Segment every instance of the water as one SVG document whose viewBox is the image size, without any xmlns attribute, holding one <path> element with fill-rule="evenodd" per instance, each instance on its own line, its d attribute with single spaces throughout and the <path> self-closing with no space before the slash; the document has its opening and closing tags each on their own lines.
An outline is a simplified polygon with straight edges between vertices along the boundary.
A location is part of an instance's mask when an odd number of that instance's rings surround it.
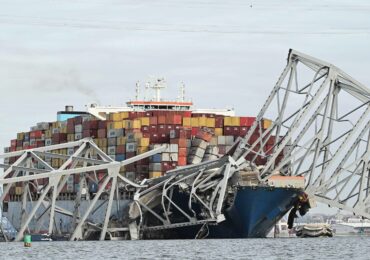
<svg viewBox="0 0 370 260">
<path fill-rule="evenodd" d="M 220 259 L 336 259 L 369 259 L 368 253 L 370 248 L 370 237 L 336 237 L 332 238 L 306 238 L 302 239 L 296 238 L 266 239 L 245 239 L 223 240 L 163 240 L 141 241 L 110 241 L 100 242 L 96 241 L 80 242 L 33 242 L 31 248 L 24 248 L 22 243 L 0 243 L 1 259 L 104 259 Z"/>
</svg>

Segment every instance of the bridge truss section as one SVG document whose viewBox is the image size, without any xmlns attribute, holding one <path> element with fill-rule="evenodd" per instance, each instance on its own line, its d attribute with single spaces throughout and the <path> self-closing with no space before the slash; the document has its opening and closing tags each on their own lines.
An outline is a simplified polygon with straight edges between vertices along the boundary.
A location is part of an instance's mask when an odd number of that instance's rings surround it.
<svg viewBox="0 0 370 260">
<path fill-rule="evenodd" d="M 167 146 L 165 145 L 121 162 L 115 161 L 106 154 L 95 144 L 91 138 L 86 138 L 78 141 L 1 154 L 0 157 L 7 161 L 11 158 L 15 158 L 11 164 L 1 164 L 0 168 L 4 168 L 4 172 L 0 177 L 0 182 L 4 187 L 0 200 L 1 205 L 12 187 L 22 184 L 22 200 L 21 226 L 14 240 L 19 241 L 23 238 L 24 232 L 28 231 L 30 222 L 34 220 L 39 228 L 46 219 L 41 217 L 46 214 L 49 216 L 47 225 L 49 234 L 57 234 L 61 232 L 55 222 L 55 214 L 61 214 L 73 218 L 73 225 L 70 240 L 79 240 L 84 238 L 88 226 L 92 226 L 100 232 L 100 240 L 104 240 L 107 233 L 123 229 L 111 227 L 111 214 L 114 201 L 118 201 L 118 187 L 125 186 L 131 186 L 137 188 L 145 187 L 135 183 L 120 174 L 120 169 L 126 165 L 143 159 L 165 150 Z M 68 179 L 76 175 L 80 175 L 80 188 L 74 201 L 74 211 L 72 212 L 57 205 L 57 201 Z M 89 194 L 87 183 L 89 178 L 100 184 L 93 198 L 88 198 L 88 208 L 81 216 L 80 209 L 83 187 L 87 188 L 84 193 Z M 106 204 L 103 223 L 93 223 L 88 219 L 94 209 L 100 208 L 97 201 L 104 196 Z M 47 158 L 63 160 L 63 164 L 58 168 L 53 168 Z M 71 154 L 67 155 L 57 153 L 61 149 L 72 150 Z M 96 171 L 105 171 L 104 177 L 98 179 Z M 39 194 L 36 199 L 32 195 L 36 189 Z M 46 180 L 47 185 L 40 185 L 41 180 Z M 120 207 L 118 202 L 116 207 Z"/>
<path fill-rule="evenodd" d="M 236 151 L 233 156 L 236 161 L 241 158 L 246 158 L 253 163 L 258 157 L 262 157 L 266 164 L 260 172 L 260 180 L 265 181 L 277 172 L 287 175 L 296 176 L 305 176 L 307 193 L 318 201 L 365 217 L 370 218 L 369 173 L 369 154 L 370 119 L 369 112 L 370 90 L 337 67 L 331 64 L 309 56 L 294 50 L 290 50 L 286 66 L 259 113 L 255 122 L 244 138 L 240 140 Z M 266 125 L 266 118 L 273 120 L 264 131 Z"/>
</svg>

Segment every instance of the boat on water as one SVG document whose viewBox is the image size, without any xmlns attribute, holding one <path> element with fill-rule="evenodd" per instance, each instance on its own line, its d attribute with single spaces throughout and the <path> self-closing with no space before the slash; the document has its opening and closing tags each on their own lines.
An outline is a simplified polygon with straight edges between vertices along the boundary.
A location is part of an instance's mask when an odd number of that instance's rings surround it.
<svg viewBox="0 0 370 260">
<path fill-rule="evenodd" d="M 18 133 L 5 152 L 9 152 L 75 141 L 87 137 L 93 138 L 99 148 L 116 161 L 122 161 L 147 151 L 161 144 L 169 144 L 169 150 L 124 168 L 120 174 L 138 184 L 148 179 L 149 187 L 168 177 L 167 173 L 185 166 L 194 165 L 222 157 L 228 154 L 238 137 L 243 137 L 254 122 L 254 117 L 245 117 L 235 116 L 235 111 L 231 109 L 194 109 L 192 102 L 185 100 L 183 87 L 180 97 L 175 101 L 161 99 L 161 89 L 165 88 L 165 80 L 159 79 L 149 86 L 155 90 L 154 99 L 140 99 L 138 85 L 136 100 L 127 102 L 127 106 L 120 107 L 89 105 L 86 112 L 73 111 L 72 107 L 68 106 L 65 111 L 58 112 L 56 122 L 42 122 L 31 128 L 29 132 Z M 147 231 L 142 234 L 142 239 L 165 238 L 238 238 L 265 237 L 282 217 L 291 209 L 307 202 L 301 200 L 304 189 L 304 178 L 288 176 L 282 172 L 278 172 L 266 182 L 260 182 L 258 175 L 267 159 L 257 154 L 257 163 L 237 172 L 233 178 L 229 181 L 222 211 L 224 218 L 218 222 L 205 225 L 199 221 L 190 225 L 181 225 L 185 220 L 183 215 L 192 214 L 201 219 L 205 212 L 202 203 L 192 201 L 189 187 L 177 186 L 172 195 L 173 201 L 184 209 L 184 213 L 175 209 L 171 214 L 173 227 L 164 229 L 155 229 L 158 220 L 150 216 L 155 214 L 163 215 L 162 209 L 154 194 L 148 198 L 153 200 L 152 210 L 142 215 Z M 67 212 L 72 212 L 74 216 L 84 214 L 88 204 L 94 197 L 105 173 L 97 171 L 92 173 L 80 174 L 68 179 L 55 204 L 65 211 L 55 215 L 56 234 L 61 236 L 69 234 L 76 225 L 77 219 Z M 29 210 L 23 201 L 32 199 L 36 200 L 48 183 L 47 179 L 11 187 L 9 193 L 4 200 L 3 213 L 16 229 L 21 228 L 23 214 Z M 112 209 L 112 214 L 121 227 L 125 225 L 129 211 L 135 212 L 133 201 L 134 190 L 118 186 L 117 195 L 113 200 L 118 206 Z M 40 207 L 36 213 L 36 220 L 30 222 L 28 227 L 31 233 L 40 235 L 34 237 L 40 241 L 53 238 L 44 234 L 48 218 L 47 209 Z M 98 210 L 106 206 L 104 197 L 98 200 L 98 204 L 89 220 L 90 233 L 86 237 L 96 240 L 105 215 Z M 128 238 L 127 228 L 115 228 L 116 232 L 108 233 L 106 239 L 117 240 Z M 63 159 L 58 159 L 45 157 L 44 161 L 56 169 L 64 163 Z M 74 150 L 60 149 L 60 154 L 65 155 L 73 154 Z M 271 122 L 265 119 L 262 127 L 266 130 Z M 269 141 L 266 145 L 266 151 L 270 150 Z M 78 196 L 78 211 L 75 204 Z M 277 160 L 284 158 L 282 153 Z M 28 191 L 31 196 L 25 195 Z"/>
</svg>

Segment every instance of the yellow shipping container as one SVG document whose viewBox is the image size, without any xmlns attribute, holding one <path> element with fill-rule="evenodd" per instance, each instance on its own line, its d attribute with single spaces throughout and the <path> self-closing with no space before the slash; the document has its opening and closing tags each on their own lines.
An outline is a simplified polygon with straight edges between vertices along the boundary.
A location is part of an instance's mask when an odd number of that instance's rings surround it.
<svg viewBox="0 0 370 260">
<path fill-rule="evenodd" d="M 17 140 L 23 140 L 24 138 L 24 133 L 23 132 L 21 133 L 17 133 Z"/>
<path fill-rule="evenodd" d="M 135 120 L 133 120 L 132 123 L 132 127 L 133 129 L 137 129 L 141 128 L 141 121 L 137 119 Z"/>
<path fill-rule="evenodd" d="M 127 112 L 120 112 L 120 116 L 121 120 L 123 119 L 127 119 L 129 117 L 129 113 Z"/>
<path fill-rule="evenodd" d="M 149 150 L 148 146 L 144 147 L 143 146 L 139 146 L 137 149 L 137 153 L 140 154 L 147 152 Z"/>
<path fill-rule="evenodd" d="M 215 118 L 207 118 L 206 121 L 206 126 L 210 128 L 214 128 L 215 126 Z"/>
<path fill-rule="evenodd" d="M 120 137 L 118 137 L 117 140 L 117 145 L 125 145 L 126 143 L 126 137 L 122 136 Z"/>
<path fill-rule="evenodd" d="M 46 130 L 45 133 L 45 137 L 46 139 L 51 138 L 52 134 L 52 131 L 50 130 Z"/>
<path fill-rule="evenodd" d="M 140 138 L 138 141 L 138 145 L 142 147 L 148 147 L 150 142 L 149 143 L 149 138 Z"/>
<path fill-rule="evenodd" d="M 232 117 L 225 117 L 224 120 L 224 126 L 232 126 Z"/>
<path fill-rule="evenodd" d="M 162 172 L 149 172 L 149 178 L 157 178 L 162 176 Z"/>
<path fill-rule="evenodd" d="M 74 137 L 75 139 L 75 135 L 73 134 L 68 134 L 67 137 L 67 141 L 70 142 L 75 140 Z"/>
<path fill-rule="evenodd" d="M 149 126 L 150 125 L 150 121 L 149 117 L 142 117 L 140 118 L 141 126 Z"/>
<path fill-rule="evenodd" d="M 135 141 L 136 141 L 141 138 L 143 138 L 143 134 L 141 133 L 134 133 L 134 137 Z"/>
<path fill-rule="evenodd" d="M 231 121 L 232 119 L 232 126 L 240 126 L 240 117 L 232 117 Z"/>
<path fill-rule="evenodd" d="M 108 130 L 113 129 L 118 129 L 123 128 L 123 125 L 122 121 L 116 121 L 108 123 L 107 128 Z"/>
<path fill-rule="evenodd" d="M 184 117 L 183 120 L 183 126 L 190 127 L 191 125 L 191 119 L 193 118 L 188 117 Z"/>
<path fill-rule="evenodd" d="M 53 158 L 52 161 L 52 167 L 54 167 L 55 168 L 60 166 L 59 163 L 59 159 L 55 158 Z"/>
<path fill-rule="evenodd" d="M 103 147 L 107 147 L 107 142 L 108 144 L 107 139 L 108 138 L 101 138 L 100 140 L 102 148 Z"/>
<path fill-rule="evenodd" d="M 205 117 L 199 117 L 198 120 L 199 127 L 206 126 L 207 126 L 207 118 Z"/>
<path fill-rule="evenodd" d="M 59 132 L 62 133 L 67 133 L 67 127 L 65 126 L 66 127 L 61 127 Z"/>
<path fill-rule="evenodd" d="M 264 119 L 263 122 L 263 128 L 265 129 L 269 128 L 272 124 L 272 121 L 268 119 Z"/>
<path fill-rule="evenodd" d="M 215 128 L 215 135 L 218 136 L 222 136 L 223 134 L 223 128 Z"/>
<path fill-rule="evenodd" d="M 121 121 L 122 119 L 120 113 L 111 113 L 110 116 L 110 120 L 115 121 Z"/>
<path fill-rule="evenodd" d="M 191 117 L 191 126 L 194 127 L 199 127 L 199 122 L 198 118 L 193 117 L 192 119 Z"/>
<path fill-rule="evenodd" d="M 15 187 L 15 194 L 17 195 L 21 195 L 23 192 L 23 188 L 21 187 Z"/>
<path fill-rule="evenodd" d="M 133 121 L 131 120 L 124 120 L 125 126 L 124 124 L 124 128 L 128 129 L 132 129 Z"/>
</svg>

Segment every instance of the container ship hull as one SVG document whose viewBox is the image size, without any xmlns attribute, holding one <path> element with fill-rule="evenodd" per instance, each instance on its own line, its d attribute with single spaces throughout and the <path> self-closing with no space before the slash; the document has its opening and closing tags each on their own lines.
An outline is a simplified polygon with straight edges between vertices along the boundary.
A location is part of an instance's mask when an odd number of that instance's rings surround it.
<svg viewBox="0 0 370 260">
<path fill-rule="evenodd" d="M 298 198 L 302 191 L 302 189 L 290 188 L 253 187 L 249 186 L 239 188 L 236 194 L 234 203 L 224 212 L 225 217 L 225 221 L 219 223 L 204 225 L 200 224 L 182 227 L 177 227 L 174 229 L 150 231 L 145 234 L 144 239 L 191 239 L 198 238 L 221 239 L 246 238 L 265 238 L 277 222 L 298 202 Z M 182 206 L 186 206 L 180 204 L 188 201 L 188 197 L 178 194 L 175 202 Z M 179 215 L 177 211 L 173 213 Z"/>
</svg>

